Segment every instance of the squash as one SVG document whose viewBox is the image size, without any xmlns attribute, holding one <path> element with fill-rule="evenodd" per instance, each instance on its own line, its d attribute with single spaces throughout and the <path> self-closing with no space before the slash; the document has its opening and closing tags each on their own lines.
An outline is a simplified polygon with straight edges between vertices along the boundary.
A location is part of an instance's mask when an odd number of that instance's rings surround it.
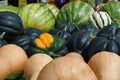
<svg viewBox="0 0 120 80">
<path fill-rule="evenodd" d="M 40 37 L 38 36 L 43 33 L 41 30 L 34 28 L 28 28 L 24 29 L 24 31 L 23 35 L 26 35 L 32 38 L 33 39 L 38 38 L 36 37 Z"/>
<path fill-rule="evenodd" d="M 61 30 L 57 29 L 52 29 L 47 33 L 51 33 L 50 34 L 58 36 L 66 40 L 72 35 L 66 31 Z"/>
<path fill-rule="evenodd" d="M 25 51 L 20 47 L 14 44 L 9 44 L 2 46 L 0 49 L 0 57 L 1 57 L 8 61 L 8 63 L 11 63 L 7 66 L 10 66 L 8 67 L 10 70 L 9 75 L 6 76 L 6 79 L 14 79 L 23 71 L 25 63 L 27 62 L 28 58 Z"/>
<path fill-rule="evenodd" d="M 82 1 L 76 2 L 78 1 L 73 1 L 71 2 L 70 2 L 64 5 L 60 10 L 57 16 L 56 23 L 58 25 L 67 23 L 74 24 L 78 26 L 83 25 L 81 24 L 86 24 L 88 21 L 89 17 L 93 14 L 94 10 L 91 5 L 90 5 L 87 3 Z"/>
<path fill-rule="evenodd" d="M 29 48 L 30 52 L 35 53 L 45 53 L 49 55 L 54 58 L 55 57 L 63 56 L 63 55 L 67 54 L 68 50 L 66 45 L 66 41 L 63 39 L 57 36 L 54 36 L 48 33 L 42 33 L 44 34 L 40 34 L 39 37 L 38 37 L 31 41 L 30 50 Z"/>
<path fill-rule="evenodd" d="M 18 36 L 10 43 L 15 44 L 19 46 L 25 50 L 27 54 L 28 58 L 29 57 L 32 55 L 30 54 L 29 53 L 29 49 L 30 43 L 32 40 L 32 38 L 26 35 L 21 35 L 23 36 Z"/>
<path fill-rule="evenodd" d="M 37 78 L 40 72 L 46 64 L 47 64 L 51 61 L 53 60 L 49 55 L 41 53 L 37 53 L 33 55 L 28 59 L 28 60 L 25 65 L 24 69 L 24 73 L 25 75 L 27 80 L 37 80 Z"/>
<path fill-rule="evenodd" d="M 9 76 L 10 70 L 10 66 L 9 68 L 10 64 L 9 62 L 6 58 L 5 60 L 4 57 L 0 57 L 0 80 L 4 80 L 5 79 L 8 74 Z"/>
<path fill-rule="evenodd" d="M 86 64 L 83 60 L 76 58 L 72 57 L 68 57 L 62 56 L 64 57 L 59 57 L 53 60 L 46 65 L 41 71 L 39 75 L 37 80 L 59 80 L 57 79 L 62 80 L 97 80 L 97 79 L 94 73 L 90 67 L 89 67 L 87 63 Z"/>
<path fill-rule="evenodd" d="M 107 26 L 101 30 L 99 32 L 95 38 L 91 41 L 86 51 L 86 55 L 87 53 L 86 57 L 88 55 L 89 60 L 91 57 L 92 56 L 98 52 L 103 51 L 108 51 L 113 52 L 119 55 L 120 55 L 120 48 L 119 50 L 120 46 L 120 29 L 117 25 L 113 24 L 108 26 Z"/>
<path fill-rule="evenodd" d="M 96 11 L 91 15 L 93 16 L 90 16 L 89 22 L 94 26 L 100 30 L 101 29 L 104 27 L 105 27 L 111 24 L 112 21 L 108 13 L 103 11 Z"/>
<path fill-rule="evenodd" d="M 3 38 L 5 34 L 5 32 L 3 32 L 0 36 L 0 46 L 1 48 L 4 44 L 5 45 L 9 43 L 5 40 Z"/>
<path fill-rule="evenodd" d="M 98 79 L 99 80 L 120 80 L 120 59 L 119 55 L 116 54 L 112 52 L 104 51 L 100 51 L 102 52 L 99 52 L 92 56 L 88 63 L 88 64 L 94 72 Z"/>
<path fill-rule="evenodd" d="M 84 51 L 84 49 L 85 51 L 92 40 L 93 39 L 95 38 L 96 34 L 97 33 L 93 30 L 94 31 L 90 30 L 92 31 L 88 31 L 84 29 L 79 29 L 81 30 L 77 31 L 74 33 L 73 34 L 67 41 L 68 41 L 67 44 L 69 51 L 74 52 L 83 53 Z"/>
<path fill-rule="evenodd" d="M 21 35 L 23 32 L 23 27 L 21 18 L 15 13 L 13 12 L 7 11 L 4 11 L 0 12 L 0 34 L 4 32 L 5 32 L 5 34 L 4 39 L 8 41 L 8 42 L 12 41 L 15 37 Z"/>
<path fill-rule="evenodd" d="M 80 59 L 84 61 L 84 57 L 83 59 L 82 55 L 78 54 L 80 53 L 74 52 L 70 52 L 68 53 L 64 56 L 71 57 L 72 57 Z"/>
<path fill-rule="evenodd" d="M 56 26 L 55 29 L 52 29 L 48 32 L 51 34 L 56 35 L 62 37 L 62 38 L 67 40 L 73 33 L 79 30 L 79 27 L 73 24 L 67 23 L 65 24 L 61 24 Z"/>
<path fill-rule="evenodd" d="M 55 20 L 56 18 L 54 14 L 50 8 L 47 7 L 49 6 L 49 7 L 54 5 L 51 5 L 45 6 L 48 4 L 36 3 L 32 3 L 30 4 L 29 4 L 21 8 L 20 8 L 19 12 L 19 16 L 21 17 L 24 28 L 35 28 L 41 30 L 43 32 L 47 32 L 52 29 L 53 29 L 55 24 Z"/>
<path fill-rule="evenodd" d="M 119 15 L 120 11 L 119 9 L 120 5 L 120 1 L 118 0 L 114 1 L 116 0 L 114 0 L 111 2 L 106 3 L 104 6 L 102 6 L 100 10 L 103 11 L 107 12 L 111 18 L 112 19 L 112 23 L 115 24 L 120 25 L 120 16 L 119 18 L 120 14 Z"/>
</svg>

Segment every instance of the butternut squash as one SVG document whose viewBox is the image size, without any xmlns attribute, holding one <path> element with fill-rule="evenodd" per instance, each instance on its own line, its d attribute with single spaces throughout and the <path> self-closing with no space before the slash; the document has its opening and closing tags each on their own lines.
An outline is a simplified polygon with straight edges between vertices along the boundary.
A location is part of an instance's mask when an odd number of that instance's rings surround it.
<svg viewBox="0 0 120 80">
<path fill-rule="evenodd" d="M 99 80 L 120 80 L 120 57 L 116 54 L 112 52 L 102 51 L 103 52 L 99 52 L 92 56 L 88 63 L 89 65 L 92 69 L 96 75 L 98 79 Z"/>
<path fill-rule="evenodd" d="M 8 79 L 13 79 L 23 71 L 25 63 L 27 62 L 28 58 L 26 52 L 20 47 L 14 44 L 9 44 L 2 46 L 0 49 L 0 59 L 1 57 L 5 59 L 6 60 L 2 60 L 5 62 L 4 65 L 8 65 L 8 68 L 5 69 L 8 69 L 9 67 L 10 72 L 9 70 L 7 74 L 9 74 L 5 77 Z M 0 63 L 2 63 L 1 60 Z M 6 62 L 4 61 L 7 60 Z M 9 62 L 9 66 L 8 64 Z M 3 72 L 4 74 L 4 71 Z"/>
<path fill-rule="evenodd" d="M 39 74 L 39 73 L 46 64 L 47 64 L 52 60 L 53 60 L 49 55 L 42 53 L 37 53 L 33 55 L 28 59 L 26 64 L 25 65 L 24 69 L 24 73 L 27 79 L 28 80 L 37 80 L 37 78 Z"/>
<path fill-rule="evenodd" d="M 43 68 L 39 74 L 39 75 L 37 80 L 97 80 L 97 79 L 94 73 L 90 67 L 89 67 L 87 63 L 86 63 L 82 60 L 77 58 L 71 57 L 59 57 L 55 59 L 50 62 Z"/>
<path fill-rule="evenodd" d="M 0 80 L 4 80 L 6 77 L 10 72 L 10 66 L 9 68 L 10 63 L 5 59 L 2 57 L 0 57 Z"/>
<path fill-rule="evenodd" d="M 70 52 L 68 53 L 64 56 L 71 57 L 78 58 L 84 61 L 84 57 L 83 59 L 82 55 L 78 54 L 80 53 L 74 52 Z"/>
</svg>

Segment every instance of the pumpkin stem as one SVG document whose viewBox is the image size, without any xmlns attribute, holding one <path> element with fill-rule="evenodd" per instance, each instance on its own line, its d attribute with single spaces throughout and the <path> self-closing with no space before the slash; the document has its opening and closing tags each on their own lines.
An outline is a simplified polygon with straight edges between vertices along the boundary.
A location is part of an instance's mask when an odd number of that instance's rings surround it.
<svg viewBox="0 0 120 80">
<path fill-rule="evenodd" d="M 5 32 L 3 32 L 0 36 L 0 38 L 3 38 L 5 34 Z"/>
</svg>

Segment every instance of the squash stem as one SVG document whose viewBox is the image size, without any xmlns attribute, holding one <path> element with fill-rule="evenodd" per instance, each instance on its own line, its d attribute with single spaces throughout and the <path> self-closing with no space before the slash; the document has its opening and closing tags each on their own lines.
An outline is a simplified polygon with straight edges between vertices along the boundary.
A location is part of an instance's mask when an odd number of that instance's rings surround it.
<svg viewBox="0 0 120 80">
<path fill-rule="evenodd" d="M 5 32 L 3 32 L 0 36 L 0 38 L 3 38 L 5 34 Z"/>
</svg>

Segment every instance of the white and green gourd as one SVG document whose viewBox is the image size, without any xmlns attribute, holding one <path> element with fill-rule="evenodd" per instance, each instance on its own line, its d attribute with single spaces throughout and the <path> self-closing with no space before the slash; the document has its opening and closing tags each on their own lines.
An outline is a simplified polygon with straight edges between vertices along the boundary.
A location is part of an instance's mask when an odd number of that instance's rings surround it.
<svg viewBox="0 0 120 80">
<path fill-rule="evenodd" d="M 101 29 L 111 24 L 111 19 L 107 12 L 99 11 L 95 11 L 92 15 L 91 17 L 90 15 L 89 23 L 91 24 L 100 30 Z"/>
</svg>

